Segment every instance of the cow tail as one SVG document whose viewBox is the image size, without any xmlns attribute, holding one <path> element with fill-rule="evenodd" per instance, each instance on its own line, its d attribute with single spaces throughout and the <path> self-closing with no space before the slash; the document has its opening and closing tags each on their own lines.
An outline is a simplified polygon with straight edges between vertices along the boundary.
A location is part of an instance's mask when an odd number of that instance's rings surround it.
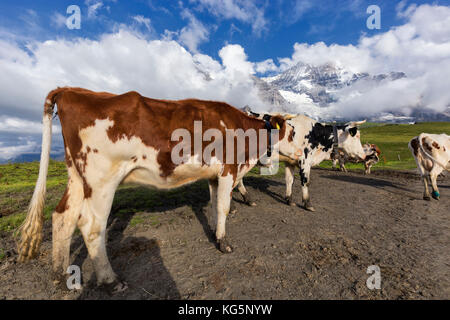
<svg viewBox="0 0 450 320">
<path fill-rule="evenodd" d="M 42 147 L 38 179 L 27 211 L 27 215 L 25 220 L 19 229 L 21 237 L 18 247 L 19 257 L 20 262 L 26 261 L 35 257 L 38 252 L 43 236 L 43 231 L 44 216 L 43 212 L 46 192 L 46 181 L 50 156 L 52 132 L 52 119 L 56 96 L 64 88 L 59 88 L 50 92 L 47 97 L 44 104 L 42 143 Z"/>
<path fill-rule="evenodd" d="M 418 138 L 419 142 L 419 147 L 420 145 L 421 150 L 425 155 L 436 163 L 444 169 L 444 170 L 449 171 L 450 171 L 450 170 L 447 166 L 443 164 L 432 156 L 430 153 L 426 152 L 424 148 L 423 149 L 422 140 L 424 138 L 424 134 L 422 133 L 421 133 Z"/>
</svg>

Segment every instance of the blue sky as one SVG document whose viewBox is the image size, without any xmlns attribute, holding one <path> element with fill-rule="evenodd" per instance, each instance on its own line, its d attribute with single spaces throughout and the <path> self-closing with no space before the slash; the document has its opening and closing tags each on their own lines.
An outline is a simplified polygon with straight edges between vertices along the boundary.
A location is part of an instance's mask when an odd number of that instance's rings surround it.
<svg viewBox="0 0 450 320">
<path fill-rule="evenodd" d="M 365 72 L 373 75 L 395 71 L 404 72 L 408 77 L 378 86 L 360 87 L 351 92 L 341 91 L 339 101 L 324 109 L 317 105 L 304 103 L 303 97 L 293 97 L 292 112 L 326 114 L 330 117 L 362 118 L 385 112 L 409 113 L 413 107 L 422 106 L 441 112 L 450 112 L 450 88 L 448 82 L 450 71 L 450 0 L 425 1 L 320 0 L 194 0 L 172 1 L 142 0 L 129 1 L 115 0 L 95 0 L 25 1 L 0 1 L 0 162 L 28 153 L 40 154 L 42 104 L 47 93 L 58 86 L 77 86 L 99 91 L 119 93 L 135 90 L 146 96 L 164 99 L 194 98 L 225 101 L 237 107 L 250 105 L 257 111 L 271 110 L 256 88 L 253 76 L 270 76 L 284 71 L 300 62 L 316 65 L 331 63 L 350 74 Z M 381 8 L 381 28 L 372 30 L 366 28 L 367 7 L 375 4 Z M 67 9 L 71 5 L 79 5 L 81 12 L 81 29 L 70 30 L 66 27 Z M 62 151 L 61 133 L 56 118 L 52 151 Z"/>
<path fill-rule="evenodd" d="M 404 19 L 396 14 L 396 7 L 400 1 L 386 0 L 382 1 L 366 0 L 308 0 L 242 1 L 254 4 L 254 7 L 249 7 L 247 16 L 240 17 L 236 14 L 224 12 L 195 0 L 173 1 L 141 0 L 127 1 L 113 0 L 95 1 L 77 1 L 71 0 L 51 1 L 47 0 L 35 1 L 31 0 L 19 1 L 3 1 L 0 5 L 0 28 L 23 38 L 23 41 L 63 38 L 84 37 L 94 39 L 107 32 L 113 32 L 117 24 L 131 25 L 134 16 L 142 16 L 150 20 L 151 31 L 144 27 L 140 31 L 150 38 L 160 38 L 166 30 L 171 31 L 180 30 L 189 23 L 183 13 L 187 9 L 209 32 L 208 39 L 198 45 L 198 50 L 217 59 L 219 50 L 227 43 L 237 43 L 244 47 L 250 60 L 255 61 L 292 55 L 294 42 L 314 43 L 320 41 L 330 44 L 356 44 L 361 35 L 379 33 L 404 23 Z M 82 26 L 80 30 L 70 30 L 54 23 L 55 13 L 67 17 L 66 8 L 71 4 L 79 5 L 82 15 Z M 366 28 L 367 6 L 377 4 L 381 9 L 382 19 L 380 30 L 370 30 Z M 93 17 L 89 17 L 87 8 L 101 2 Z M 449 4 L 449 1 L 409 1 L 419 5 L 423 3 Z M 262 15 L 262 25 L 258 26 L 253 17 L 258 14 Z"/>
</svg>

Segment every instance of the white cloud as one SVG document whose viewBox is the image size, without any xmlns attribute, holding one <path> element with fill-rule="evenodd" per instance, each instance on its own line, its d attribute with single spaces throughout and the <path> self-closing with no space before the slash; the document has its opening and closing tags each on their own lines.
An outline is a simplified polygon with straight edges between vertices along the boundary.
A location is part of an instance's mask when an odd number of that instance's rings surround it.
<svg viewBox="0 0 450 320">
<path fill-rule="evenodd" d="M 358 93 L 345 91 L 339 92 L 340 102 L 330 108 L 329 112 L 339 116 L 368 115 L 382 111 L 397 111 L 408 112 L 413 107 L 423 106 L 439 111 L 444 111 L 450 104 L 450 92 L 447 79 L 450 72 L 450 7 L 431 5 L 410 6 L 403 11 L 404 7 L 399 6 L 398 10 L 406 17 L 407 21 L 404 25 L 393 27 L 389 31 L 372 36 L 362 36 L 357 45 L 330 45 L 320 42 L 314 44 L 296 43 L 292 57 L 279 59 L 281 69 L 285 69 L 300 61 L 316 65 L 332 62 L 353 72 L 367 72 L 373 74 L 378 74 L 393 71 L 401 71 L 406 73 L 408 78 L 384 83 L 380 86 L 364 88 Z"/>
<path fill-rule="evenodd" d="M 187 9 L 182 9 L 181 14 L 182 18 L 188 20 L 188 24 L 180 30 L 175 31 L 165 30 L 162 36 L 162 40 L 168 41 L 175 40 L 189 49 L 193 53 L 198 53 L 198 46 L 209 39 L 209 30 Z"/>
<path fill-rule="evenodd" d="M 88 19 L 93 19 L 97 17 L 97 11 L 103 6 L 103 2 L 102 1 L 92 0 L 86 0 L 85 2 L 88 7 Z"/>
<path fill-rule="evenodd" d="M 295 23 L 296 22 L 303 17 L 303 15 L 307 13 L 314 5 L 316 1 L 308 0 L 296 0 L 295 4 L 291 13 L 289 14 L 291 15 L 290 19 L 289 19 L 291 23 Z"/>
<path fill-rule="evenodd" d="M 188 25 L 182 28 L 179 32 L 178 37 L 179 41 L 193 52 L 198 52 L 198 45 L 203 42 L 207 40 L 209 36 L 209 32 L 205 26 L 198 20 L 195 17 L 188 9 L 184 9 L 181 16 L 189 21 Z"/>
<path fill-rule="evenodd" d="M 9 133 L 32 134 L 42 134 L 42 123 L 40 122 L 25 120 L 21 118 L 12 117 L 0 116 L 0 132 Z M 61 132 L 60 127 L 53 124 L 52 129 L 52 133 L 57 134 Z"/>
<path fill-rule="evenodd" d="M 51 20 L 52 24 L 59 28 L 64 27 L 66 24 L 67 17 L 58 12 L 56 12 L 52 15 Z"/>
<path fill-rule="evenodd" d="M 151 20 L 150 19 L 145 17 L 142 15 L 137 15 L 132 17 L 134 21 L 135 21 L 139 24 L 141 24 L 145 26 L 148 31 L 152 31 L 151 22 Z"/>
<path fill-rule="evenodd" d="M 28 49 L 32 51 L 31 57 L 17 45 L 8 42 L 8 50 L 0 51 L 0 95 L 2 99 L 0 103 L 1 114 L 15 114 L 18 119 L 22 113 L 39 121 L 45 96 L 49 91 L 58 86 L 79 86 L 95 90 L 121 93 L 130 90 L 136 90 L 149 97 L 170 99 L 178 99 L 191 97 L 226 101 L 240 108 L 246 104 L 263 105 L 258 99 L 250 77 L 254 72 L 252 63 L 248 61 L 243 48 L 238 45 L 225 46 L 219 53 L 222 61 L 218 61 L 208 56 L 200 54 L 191 54 L 175 41 L 157 40 L 148 40 L 126 30 L 121 30 L 115 33 L 103 35 L 99 40 L 78 39 L 74 41 L 56 40 L 35 43 Z"/>
<path fill-rule="evenodd" d="M 19 155 L 24 153 L 35 152 L 39 150 L 39 148 L 38 144 L 34 141 L 24 141 L 22 144 L 13 146 L 5 146 L 0 140 L 0 161 L 3 161 L 14 158 Z"/>
<path fill-rule="evenodd" d="M 268 72 L 274 72 L 279 71 L 279 67 L 274 63 L 273 59 L 266 59 L 266 60 L 259 62 L 255 63 L 255 70 L 257 73 L 264 74 Z"/>
<path fill-rule="evenodd" d="M 260 37 L 262 32 L 267 30 L 269 22 L 265 16 L 265 6 L 258 6 L 254 0 L 190 0 L 190 2 L 198 4 L 200 9 L 205 9 L 214 15 L 226 19 L 236 19 L 244 23 L 251 24 L 253 33 Z"/>
</svg>

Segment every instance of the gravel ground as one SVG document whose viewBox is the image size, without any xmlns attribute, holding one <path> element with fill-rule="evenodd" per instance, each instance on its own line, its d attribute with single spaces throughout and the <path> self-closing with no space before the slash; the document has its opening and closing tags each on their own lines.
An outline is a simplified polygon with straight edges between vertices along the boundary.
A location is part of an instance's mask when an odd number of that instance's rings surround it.
<svg viewBox="0 0 450 320">
<path fill-rule="evenodd" d="M 299 207 L 290 207 L 283 202 L 284 179 L 279 177 L 249 177 L 245 179 L 247 188 L 257 203 L 257 207 L 249 207 L 241 202 L 239 194 L 234 194 L 238 213 L 229 216 L 227 223 L 227 236 L 234 247 L 234 253 L 224 255 L 216 249 L 211 234 L 207 184 L 201 187 L 184 189 L 183 202 L 174 202 L 162 195 L 160 200 L 165 204 L 160 209 L 134 213 L 135 223 L 130 223 L 133 215 L 112 215 L 108 233 L 108 252 L 114 269 L 129 285 L 128 291 L 112 296 L 95 286 L 95 275 L 80 235 L 75 235 L 72 244 L 72 262 L 82 268 L 83 286 L 81 290 L 67 291 L 53 286 L 51 279 L 51 223 L 46 221 L 44 242 L 38 259 L 24 264 L 16 263 L 15 242 L 10 233 L 0 233 L 0 247 L 6 249 L 6 257 L 0 261 L 0 299 L 335 299 L 450 299 L 450 177 L 444 177 L 439 180 L 441 200 L 422 201 L 422 185 L 415 172 L 377 171 L 368 176 L 356 171 L 345 173 L 316 168 L 312 173 L 311 197 L 317 212 L 308 212 Z M 381 272 L 381 290 L 368 290 L 366 270 L 369 265 L 379 265 Z M 300 201 L 298 176 L 294 188 L 294 200 Z"/>
</svg>

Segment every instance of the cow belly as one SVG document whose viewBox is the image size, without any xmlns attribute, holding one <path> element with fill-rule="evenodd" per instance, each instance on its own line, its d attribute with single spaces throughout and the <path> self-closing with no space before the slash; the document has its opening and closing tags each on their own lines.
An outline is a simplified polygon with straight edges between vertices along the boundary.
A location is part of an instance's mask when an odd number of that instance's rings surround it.
<svg viewBox="0 0 450 320">
<path fill-rule="evenodd" d="M 203 179 L 209 179 L 217 177 L 221 169 L 221 165 L 215 165 L 211 166 L 203 165 L 203 166 L 191 164 L 184 164 L 175 168 L 172 174 L 167 177 L 161 176 L 161 172 L 158 170 L 152 170 L 148 168 L 136 168 L 127 175 L 123 181 L 123 183 L 136 183 L 149 186 L 153 186 L 162 189 L 171 189 Z"/>
</svg>

